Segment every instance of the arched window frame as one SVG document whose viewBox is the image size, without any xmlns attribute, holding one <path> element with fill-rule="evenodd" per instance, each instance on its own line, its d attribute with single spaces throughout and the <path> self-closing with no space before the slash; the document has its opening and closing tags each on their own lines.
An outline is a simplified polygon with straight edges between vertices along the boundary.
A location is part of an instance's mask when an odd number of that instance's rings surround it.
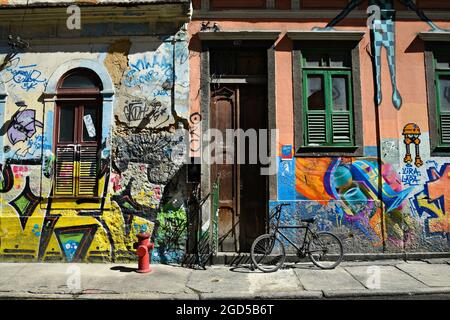
<svg viewBox="0 0 450 320">
<path fill-rule="evenodd" d="M 61 99 L 61 94 L 58 98 L 57 92 L 58 84 L 62 77 L 70 71 L 77 68 L 84 68 L 89 70 L 96 74 L 100 79 L 102 84 L 102 89 L 100 92 L 102 99 L 102 119 L 100 160 L 102 165 L 102 175 L 106 175 L 105 180 L 109 179 L 111 164 L 110 153 L 111 153 L 109 141 L 110 141 L 112 127 L 114 95 L 115 92 L 113 83 L 109 74 L 105 67 L 97 61 L 88 59 L 74 59 L 64 63 L 57 68 L 49 78 L 43 95 L 44 105 L 44 139 L 46 143 L 43 148 L 42 167 L 43 172 L 41 182 L 41 196 L 44 198 L 50 198 L 55 195 L 52 193 L 53 181 L 52 177 L 47 174 L 48 165 L 54 157 L 54 132 L 56 104 L 58 99 Z M 98 205 L 92 202 L 82 204 L 73 203 L 74 209 L 97 209 Z M 99 190 L 99 195 L 103 200 L 107 195 L 107 190 L 108 184 L 104 183 Z M 53 202 L 52 207 L 56 209 L 61 208 L 67 208 L 67 203 L 63 203 Z M 69 94 L 65 98 L 70 98 Z M 105 172 L 104 168 L 108 169 Z"/>
</svg>

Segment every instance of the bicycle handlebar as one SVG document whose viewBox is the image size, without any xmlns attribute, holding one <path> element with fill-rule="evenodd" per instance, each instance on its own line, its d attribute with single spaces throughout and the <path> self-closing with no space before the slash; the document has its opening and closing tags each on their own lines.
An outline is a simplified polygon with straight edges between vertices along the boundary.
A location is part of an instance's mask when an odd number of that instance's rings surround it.
<svg viewBox="0 0 450 320">
<path fill-rule="evenodd" d="M 282 208 L 286 206 L 286 207 L 292 205 L 289 203 L 281 203 L 274 207 L 271 212 L 273 212 L 269 217 L 270 219 L 277 218 L 275 219 L 279 220 L 279 216 L 280 218 Z"/>
</svg>

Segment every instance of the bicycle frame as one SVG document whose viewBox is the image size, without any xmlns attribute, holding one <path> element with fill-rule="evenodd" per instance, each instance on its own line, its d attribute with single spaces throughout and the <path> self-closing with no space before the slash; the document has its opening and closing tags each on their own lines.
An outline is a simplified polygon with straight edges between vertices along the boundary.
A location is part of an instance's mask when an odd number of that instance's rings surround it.
<svg viewBox="0 0 450 320">
<path fill-rule="evenodd" d="M 299 252 L 303 254 L 306 246 L 309 242 L 307 239 L 308 233 L 312 233 L 311 229 L 310 229 L 309 225 L 304 226 L 302 225 L 282 225 L 277 227 L 273 233 L 274 233 L 274 235 L 278 234 L 282 236 L 285 240 Z M 301 247 L 298 247 L 296 243 L 295 243 L 279 229 L 306 229 L 305 236 L 304 234 L 303 242 Z"/>
<path fill-rule="evenodd" d="M 274 230 L 270 230 L 270 233 L 274 235 L 279 234 L 283 238 L 300 253 L 304 254 L 306 247 L 309 243 L 308 238 L 309 233 L 313 234 L 313 232 L 310 228 L 309 224 L 303 225 L 280 225 L 280 218 L 282 209 L 284 205 L 280 205 L 275 208 L 275 212 L 270 216 L 270 220 L 271 219 L 275 218 L 277 222 Z M 286 235 L 279 229 L 307 229 L 304 236 L 302 246 L 300 247 L 295 243 Z"/>
</svg>

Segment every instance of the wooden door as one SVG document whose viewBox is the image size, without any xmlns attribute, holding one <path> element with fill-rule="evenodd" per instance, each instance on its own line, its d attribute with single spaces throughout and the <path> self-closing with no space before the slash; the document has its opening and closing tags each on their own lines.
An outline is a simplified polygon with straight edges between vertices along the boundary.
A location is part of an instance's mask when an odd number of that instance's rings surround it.
<svg viewBox="0 0 450 320">
<path fill-rule="evenodd" d="M 237 144 L 226 140 L 226 130 L 240 128 L 244 130 L 255 129 L 258 135 L 260 129 L 267 129 L 267 107 L 265 86 L 253 85 L 222 85 L 218 87 L 213 85 L 211 99 L 211 128 L 220 130 L 223 134 L 224 139 L 222 148 L 216 148 L 215 153 L 222 152 L 224 160 L 227 154 L 233 156 L 233 164 L 211 164 L 211 184 L 220 173 L 220 186 L 218 224 L 219 252 L 249 252 L 252 243 L 257 236 L 264 233 L 267 216 L 267 178 L 260 175 L 260 163 L 254 164 L 238 164 L 238 153 Z M 246 157 L 249 158 L 249 145 L 246 144 Z"/>
<path fill-rule="evenodd" d="M 233 157 L 233 163 L 212 164 L 211 169 L 211 184 L 215 182 L 217 176 L 220 176 L 219 210 L 218 215 L 218 227 L 219 251 L 230 251 L 235 252 L 239 250 L 238 243 L 238 236 L 239 232 L 237 223 L 238 217 L 238 177 L 234 151 L 234 145 L 225 139 L 227 129 L 236 129 L 237 125 L 237 113 L 239 109 L 237 105 L 238 99 L 238 88 L 235 86 L 221 86 L 220 88 L 214 87 L 212 91 L 211 104 L 211 128 L 220 130 L 224 139 L 222 146 L 216 146 L 215 153 L 211 154 L 218 157 L 221 152 L 224 160 L 228 157 Z"/>
</svg>

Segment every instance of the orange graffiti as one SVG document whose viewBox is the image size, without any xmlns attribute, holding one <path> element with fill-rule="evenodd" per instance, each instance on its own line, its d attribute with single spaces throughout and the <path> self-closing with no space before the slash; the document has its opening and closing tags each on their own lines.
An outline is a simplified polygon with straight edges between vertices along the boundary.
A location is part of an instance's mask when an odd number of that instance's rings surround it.
<svg viewBox="0 0 450 320">
<path fill-rule="evenodd" d="M 379 241 L 375 241 L 372 243 L 374 247 L 377 247 L 382 246 L 383 242 L 381 239 L 383 238 L 382 235 L 382 230 L 381 226 L 382 214 L 381 208 L 377 208 L 377 210 L 375 214 L 370 218 L 369 223 L 372 229 L 378 237 Z M 386 236 L 386 235 L 387 234 L 383 235 Z"/>
<path fill-rule="evenodd" d="M 306 159 L 308 158 L 296 158 L 296 191 L 311 200 L 323 200 L 328 201 L 333 199 L 326 191 L 323 178 L 330 166 L 332 159 L 322 158 Z"/>
<path fill-rule="evenodd" d="M 444 197 L 444 207 L 441 212 L 436 212 L 437 217 L 429 218 L 429 230 L 433 233 L 437 232 L 446 233 L 450 233 L 450 166 L 447 166 L 445 171 L 438 179 L 431 182 L 427 184 L 429 196 L 431 201 L 433 201 L 441 197 Z"/>
</svg>

